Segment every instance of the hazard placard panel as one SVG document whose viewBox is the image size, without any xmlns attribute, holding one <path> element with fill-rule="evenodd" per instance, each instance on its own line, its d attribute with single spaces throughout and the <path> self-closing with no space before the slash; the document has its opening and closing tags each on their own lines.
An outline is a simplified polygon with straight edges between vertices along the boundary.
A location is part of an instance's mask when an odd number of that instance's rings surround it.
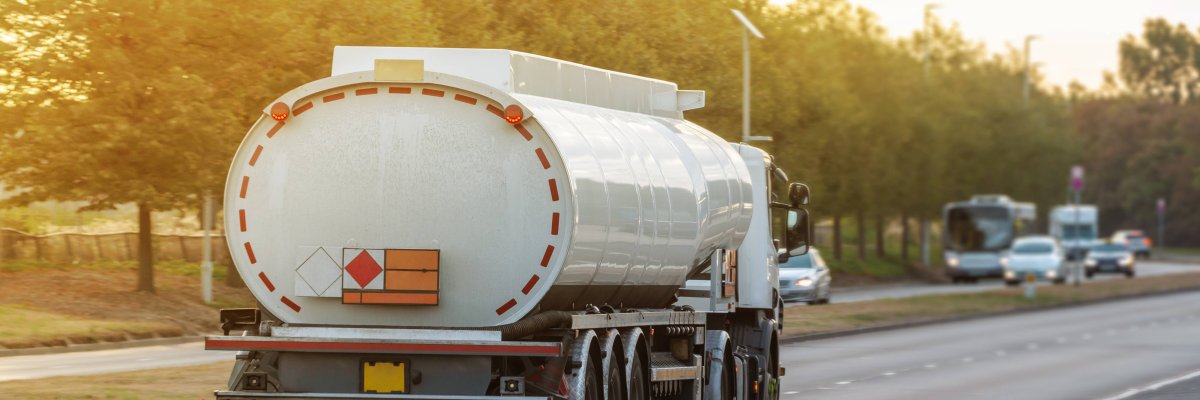
<svg viewBox="0 0 1200 400">
<path fill-rule="evenodd" d="M 345 255 L 346 259 L 345 275 L 343 279 L 342 302 L 348 304 L 438 305 L 440 285 L 439 273 L 440 265 L 440 250 L 424 249 L 346 249 Z"/>
</svg>

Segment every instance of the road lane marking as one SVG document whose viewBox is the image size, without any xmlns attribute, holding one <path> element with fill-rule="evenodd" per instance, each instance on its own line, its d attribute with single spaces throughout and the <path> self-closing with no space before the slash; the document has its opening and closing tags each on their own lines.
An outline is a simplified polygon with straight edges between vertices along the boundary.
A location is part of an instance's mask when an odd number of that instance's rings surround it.
<svg viewBox="0 0 1200 400">
<path fill-rule="evenodd" d="M 888 371 L 881 374 L 884 376 L 892 376 L 896 374 L 896 373 L 892 371 Z"/>
<path fill-rule="evenodd" d="M 1085 340 L 1091 340 L 1093 337 L 1091 333 L 1086 333 L 1082 335 L 1082 339 Z"/>
<path fill-rule="evenodd" d="M 924 368 L 931 369 L 936 368 L 937 366 L 937 364 L 931 363 L 929 364 L 924 365 Z"/>
<path fill-rule="evenodd" d="M 790 395 L 792 395 L 800 393 L 797 391 L 788 391 L 783 394 Z"/>
<path fill-rule="evenodd" d="M 964 357 L 962 360 L 963 363 L 968 363 L 973 362 L 974 359 L 971 357 Z"/>
<path fill-rule="evenodd" d="M 853 383 L 853 381 L 842 381 L 835 384 L 840 385 L 845 385 Z"/>
<path fill-rule="evenodd" d="M 1181 376 L 1157 382 L 1153 384 L 1140 388 L 1133 388 L 1114 396 L 1104 399 L 1105 400 L 1119 400 L 1126 399 L 1144 392 L 1157 390 L 1163 387 L 1194 378 L 1200 376 L 1200 370 L 1198 370 L 1182 376 Z"/>
<path fill-rule="evenodd" d="M 1002 350 L 997 350 L 996 349 L 995 354 L 997 357 L 1004 357 L 1006 354 L 1006 352 Z"/>
<path fill-rule="evenodd" d="M 1026 348 L 1031 351 L 1039 349 L 1038 348 L 1038 343 L 1034 342 L 1035 343 L 1031 343 L 1027 344 Z"/>
</svg>

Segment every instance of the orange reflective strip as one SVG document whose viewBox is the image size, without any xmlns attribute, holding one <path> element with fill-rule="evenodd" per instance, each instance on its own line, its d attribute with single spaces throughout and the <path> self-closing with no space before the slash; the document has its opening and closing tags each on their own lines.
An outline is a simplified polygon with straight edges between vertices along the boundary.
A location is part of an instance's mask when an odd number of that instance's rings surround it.
<svg viewBox="0 0 1200 400">
<path fill-rule="evenodd" d="M 423 89 L 422 92 L 423 95 L 438 97 L 443 97 L 445 93 L 443 92 L 445 91 L 430 89 Z"/>
<path fill-rule="evenodd" d="M 560 213 L 554 212 L 552 216 L 552 220 L 551 231 L 552 235 L 558 235 L 559 231 Z"/>
<path fill-rule="evenodd" d="M 243 176 L 240 193 L 240 198 L 245 198 L 246 196 L 248 186 L 248 182 L 249 180 L 248 176 Z"/>
<path fill-rule="evenodd" d="M 551 195 L 552 201 L 559 201 L 559 196 L 556 181 L 554 178 L 548 180 L 550 193 Z"/>
<path fill-rule="evenodd" d="M 259 145 L 258 145 L 249 161 L 249 166 L 254 166 L 256 163 L 263 149 L 263 146 Z"/>
<path fill-rule="evenodd" d="M 299 312 L 302 308 L 297 304 L 292 301 L 285 296 L 284 296 L 279 300 L 292 309 L 296 312 Z"/>
<path fill-rule="evenodd" d="M 345 93 L 343 92 L 325 96 L 322 99 L 324 103 L 327 103 L 343 99 L 345 98 Z"/>
<path fill-rule="evenodd" d="M 355 92 L 355 96 L 373 95 L 378 93 L 378 88 L 364 88 L 362 89 L 357 89 Z"/>
<path fill-rule="evenodd" d="M 268 131 L 267 136 L 268 138 L 272 138 L 284 125 L 284 121 L 279 121 Z"/>
<path fill-rule="evenodd" d="M 523 288 L 521 292 L 527 295 L 540 279 L 538 275 L 534 274 L 528 281 Z"/>
<path fill-rule="evenodd" d="M 265 274 L 264 272 L 261 272 L 257 275 L 260 279 L 268 289 L 271 292 L 275 291 L 275 287 L 269 279 Z"/>
<path fill-rule="evenodd" d="M 457 101 L 474 105 L 477 103 L 477 99 L 467 96 L 459 94 L 456 94 L 454 98 Z"/>
<path fill-rule="evenodd" d="M 542 148 L 536 148 L 535 152 L 539 159 L 544 169 L 550 169 L 550 164 Z"/>
<path fill-rule="evenodd" d="M 312 102 L 308 102 L 294 109 L 293 110 L 293 115 L 298 116 L 304 112 L 312 108 L 313 107 L 313 103 Z"/>
<path fill-rule="evenodd" d="M 245 233 L 246 229 L 246 214 L 244 209 L 240 209 L 239 212 L 239 219 L 240 231 Z"/>
<path fill-rule="evenodd" d="M 487 107 L 487 110 L 501 118 L 504 118 L 504 111 L 499 108 L 493 105 L 489 104 Z"/>
<path fill-rule="evenodd" d="M 548 265 L 555 249 L 553 245 L 547 245 L 547 246 L 540 264 L 543 267 L 548 267 Z"/>
<path fill-rule="evenodd" d="M 389 87 L 388 93 L 398 94 L 407 94 L 411 93 L 411 88 L 405 87 Z"/>
<path fill-rule="evenodd" d="M 524 124 L 516 124 L 514 125 L 517 130 L 527 141 L 531 141 L 533 137 L 532 136 L 528 130 L 522 125 Z"/>
<path fill-rule="evenodd" d="M 256 262 L 257 261 L 251 245 L 250 242 L 245 242 L 244 245 L 248 258 L 251 264 L 255 264 Z"/>
<path fill-rule="evenodd" d="M 495 310 L 497 315 L 502 315 L 517 304 L 516 299 L 511 299 Z"/>
</svg>

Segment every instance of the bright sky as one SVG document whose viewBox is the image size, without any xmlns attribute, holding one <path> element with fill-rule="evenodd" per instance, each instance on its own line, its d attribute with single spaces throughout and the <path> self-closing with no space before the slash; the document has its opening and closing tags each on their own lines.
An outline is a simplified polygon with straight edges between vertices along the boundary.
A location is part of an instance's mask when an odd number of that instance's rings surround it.
<svg viewBox="0 0 1200 400">
<path fill-rule="evenodd" d="M 1194 32 L 1200 25 L 1200 0 L 895 0 L 847 0 L 852 4 L 863 6 L 878 15 L 881 23 L 894 36 L 906 36 L 921 27 L 924 4 L 933 2 L 941 6 L 934 12 L 944 23 L 957 22 L 968 39 L 985 42 L 990 52 L 1003 52 L 1007 43 L 1020 49 L 1024 36 L 1032 34 L 1041 37 L 1032 44 L 1032 57 L 1052 85 L 1065 85 L 1075 79 L 1093 89 L 1101 84 L 1103 70 L 1116 71 L 1118 63 L 1117 45 L 1125 34 L 1139 34 L 1144 20 L 1149 17 L 1164 17 L 1174 23 L 1186 23 Z M 769 0 L 773 3 L 786 4 L 793 0 Z"/>
</svg>

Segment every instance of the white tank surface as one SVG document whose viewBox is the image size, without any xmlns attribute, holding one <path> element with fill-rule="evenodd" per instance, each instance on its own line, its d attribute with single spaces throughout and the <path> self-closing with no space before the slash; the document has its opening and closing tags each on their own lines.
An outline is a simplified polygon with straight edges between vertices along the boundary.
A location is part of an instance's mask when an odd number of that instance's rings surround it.
<svg viewBox="0 0 1200 400">
<path fill-rule="evenodd" d="M 340 47 L 335 52 L 334 75 L 294 89 L 269 106 L 244 139 L 231 166 L 225 193 L 225 225 L 235 265 L 263 309 L 288 324 L 424 327 L 484 327 L 510 323 L 541 309 L 578 309 L 587 304 L 658 308 L 670 304 L 689 273 L 716 248 L 737 248 L 749 227 L 751 192 L 749 172 L 734 146 L 682 117 L 682 111 L 703 105 L 702 93 L 677 90 L 674 84 L 506 50 Z"/>
</svg>

